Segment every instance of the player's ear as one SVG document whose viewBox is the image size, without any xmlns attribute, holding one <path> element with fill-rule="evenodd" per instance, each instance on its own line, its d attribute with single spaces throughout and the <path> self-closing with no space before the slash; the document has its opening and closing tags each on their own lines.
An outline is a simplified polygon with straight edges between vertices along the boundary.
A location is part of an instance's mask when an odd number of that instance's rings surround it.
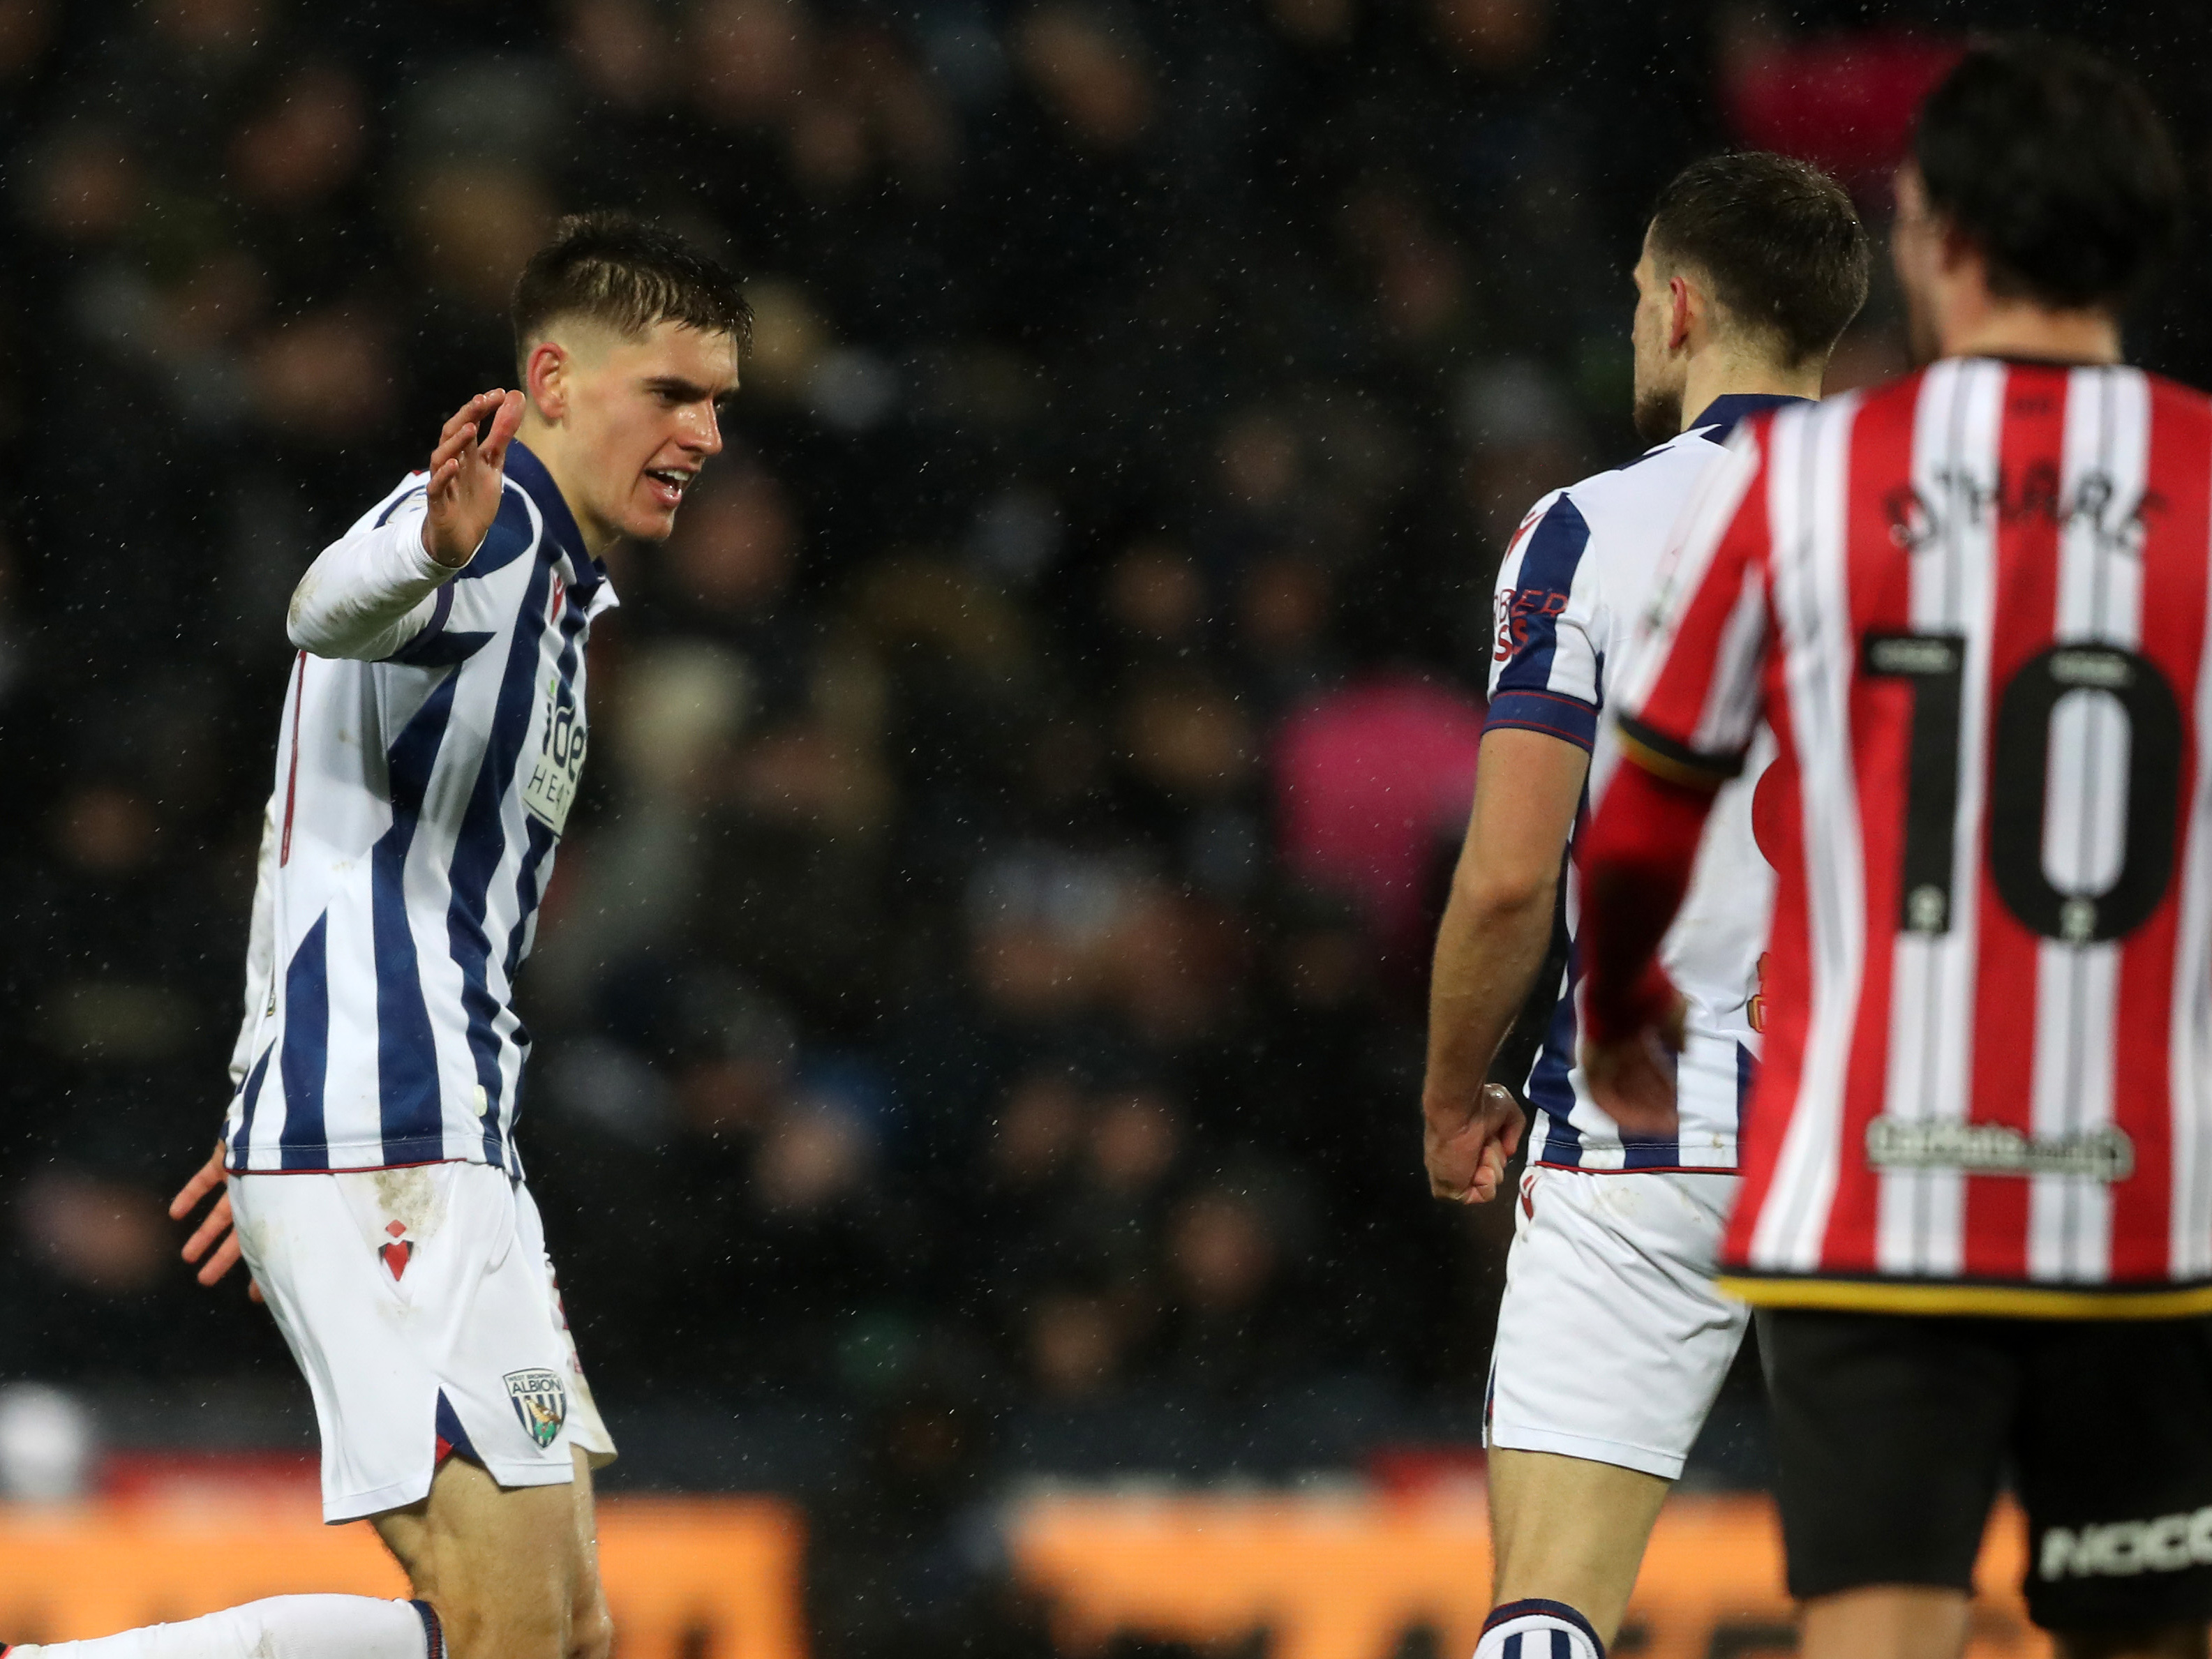
<svg viewBox="0 0 2212 1659">
<path fill-rule="evenodd" d="M 524 364 L 524 386 L 531 403 L 547 421 L 557 422 L 565 416 L 569 396 L 572 364 L 568 352 L 556 342 L 544 339 L 532 348 Z"/>
<path fill-rule="evenodd" d="M 1668 312 L 1667 346 L 1669 352 L 1680 352 L 1686 348 L 1690 334 L 1702 319 L 1705 307 L 1704 296 L 1685 276 L 1678 272 L 1668 278 Z"/>
</svg>

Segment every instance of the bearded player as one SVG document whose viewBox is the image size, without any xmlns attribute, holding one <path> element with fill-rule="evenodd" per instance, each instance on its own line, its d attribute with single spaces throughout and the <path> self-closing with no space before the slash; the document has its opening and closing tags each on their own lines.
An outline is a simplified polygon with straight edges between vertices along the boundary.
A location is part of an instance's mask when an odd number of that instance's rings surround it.
<svg viewBox="0 0 2212 1659">
<path fill-rule="evenodd" d="M 592 622 L 617 602 L 600 559 L 618 539 L 664 540 L 699 468 L 721 447 L 717 405 L 735 392 L 751 318 L 735 277 L 669 235 L 618 216 L 565 220 L 519 280 L 514 318 L 524 390 L 480 393 L 448 421 L 425 471 L 411 475 L 314 561 L 291 600 L 293 665 L 259 870 L 234 1095 L 217 1153 L 177 1197 L 176 1215 L 224 1189 L 185 1251 L 211 1285 L 242 1256 L 309 1383 L 319 1422 L 325 1522 L 369 1518 L 410 1577 L 414 1600 L 292 1595 L 95 1640 L 11 1650 L 60 1659 L 599 1659 L 612 1638 L 594 1558 L 590 1470 L 614 1452 L 582 1377 L 513 1137 L 527 1040 L 512 997 L 586 753 L 585 649 Z"/>
<path fill-rule="evenodd" d="M 1690 167 L 1660 195 L 1634 274 L 1638 427 L 1656 447 L 1637 461 L 1545 497 L 1524 520 L 1498 575 L 1492 695 L 1471 822 L 1437 948 L 1424 1104 L 1432 1191 L 1472 1202 L 1492 1197 L 1522 1126 L 1519 1105 L 1483 1081 L 1552 942 L 1561 865 L 1582 810 L 1603 793 L 1619 753 L 1598 727 L 1624 648 L 1650 600 L 1673 521 L 1741 417 L 1817 397 L 1830 350 L 1865 298 L 1868 241 L 1846 193 L 1813 167 L 1774 155 L 1717 156 Z M 1486 1418 L 1496 1559 L 1494 1602 L 1477 1659 L 1534 1652 L 1595 1659 L 1620 1626 L 1651 1526 L 1735 1354 L 1747 1320 L 1710 1282 L 1733 1192 L 1738 1113 L 1758 1044 L 1757 971 L 1771 887 L 1752 836 L 1752 783 L 1744 781 L 1720 805 L 1689 915 L 1668 941 L 1667 961 L 1690 996 L 1680 1128 L 1653 1136 L 1629 1133 L 1595 1107 L 1576 1059 L 1576 960 L 1571 952 L 1526 1091 L 1538 1110 L 1499 1317 Z M 1572 937 L 1576 893 L 1558 911 Z"/>
</svg>

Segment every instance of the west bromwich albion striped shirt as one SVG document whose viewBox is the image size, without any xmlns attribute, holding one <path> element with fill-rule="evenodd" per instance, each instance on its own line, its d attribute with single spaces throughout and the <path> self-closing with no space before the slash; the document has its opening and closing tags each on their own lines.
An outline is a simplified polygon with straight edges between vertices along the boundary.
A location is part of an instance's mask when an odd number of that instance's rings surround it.
<svg viewBox="0 0 2212 1659">
<path fill-rule="evenodd" d="M 1688 429 L 1632 463 L 1546 495 L 1524 519 L 1498 574 L 1488 726 L 1537 730 L 1592 751 L 1586 803 L 1598 803 L 1620 757 L 1600 712 L 1653 599 L 1676 517 L 1717 461 L 1735 424 L 1746 415 L 1801 400 L 1760 393 L 1719 397 Z M 1662 963 L 1688 1002 L 1685 1043 L 1677 1067 L 1679 1128 L 1670 1135 L 1626 1134 L 1593 1102 L 1578 1060 L 1580 878 L 1570 865 L 1561 900 L 1570 948 L 1549 1025 L 1525 1086 L 1537 1115 L 1528 1155 L 1531 1163 L 1593 1171 L 1733 1170 L 1741 1107 L 1755 1076 L 1763 1017 L 1759 969 L 1772 901 L 1772 872 L 1754 842 L 1752 796 L 1767 751 L 1762 749 L 1743 778 L 1723 791 L 1709 824 L 1691 890 L 1662 949 Z"/>
<path fill-rule="evenodd" d="M 528 1036 L 513 1006 L 513 990 L 580 776 L 586 748 L 585 646 L 591 622 L 617 599 L 544 465 L 519 441 L 510 445 L 499 516 L 470 563 L 456 572 L 431 561 L 422 543 L 427 477 L 413 474 L 316 559 L 294 594 L 289 632 L 299 650 L 284 707 L 257 888 L 244 1024 L 234 1057 L 227 1166 L 235 1171 L 353 1170 L 461 1159 L 520 1171 L 511 1138 Z"/>
</svg>

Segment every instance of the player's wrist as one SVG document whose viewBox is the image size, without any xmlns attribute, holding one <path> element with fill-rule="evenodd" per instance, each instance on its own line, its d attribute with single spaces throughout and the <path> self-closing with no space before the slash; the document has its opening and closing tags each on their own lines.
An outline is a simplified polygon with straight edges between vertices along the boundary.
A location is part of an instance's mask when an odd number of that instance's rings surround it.
<svg viewBox="0 0 2212 1659">
<path fill-rule="evenodd" d="M 433 520 L 427 514 L 422 524 L 419 544 L 422 554 L 436 569 L 424 574 L 447 573 L 465 568 L 481 547 L 483 538 L 478 538 L 475 543 L 465 549 L 448 545 L 438 533 Z"/>
</svg>

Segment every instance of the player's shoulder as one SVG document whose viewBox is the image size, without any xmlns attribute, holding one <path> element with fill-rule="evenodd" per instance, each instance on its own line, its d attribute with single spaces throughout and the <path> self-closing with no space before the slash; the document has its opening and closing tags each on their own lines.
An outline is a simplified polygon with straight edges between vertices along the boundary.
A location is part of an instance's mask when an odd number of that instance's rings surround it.
<svg viewBox="0 0 2212 1659">
<path fill-rule="evenodd" d="M 2154 418 L 2185 422 L 2191 427 L 2212 424 L 2212 394 L 2178 380 L 2148 370 L 2135 370 L 2145 386 Z"/>
<path fill-rule="evenodd" d="M 1675 512 L 1688 496 L 1705 468 L 1721 451 L 1695 428 L 1651 447 L 1632 461 L 1580 480 L 1562 492 L 1591 536 L 1608 544 L 1625 537 L 1639 544 L 1665 534 Z"/>
</svg>

